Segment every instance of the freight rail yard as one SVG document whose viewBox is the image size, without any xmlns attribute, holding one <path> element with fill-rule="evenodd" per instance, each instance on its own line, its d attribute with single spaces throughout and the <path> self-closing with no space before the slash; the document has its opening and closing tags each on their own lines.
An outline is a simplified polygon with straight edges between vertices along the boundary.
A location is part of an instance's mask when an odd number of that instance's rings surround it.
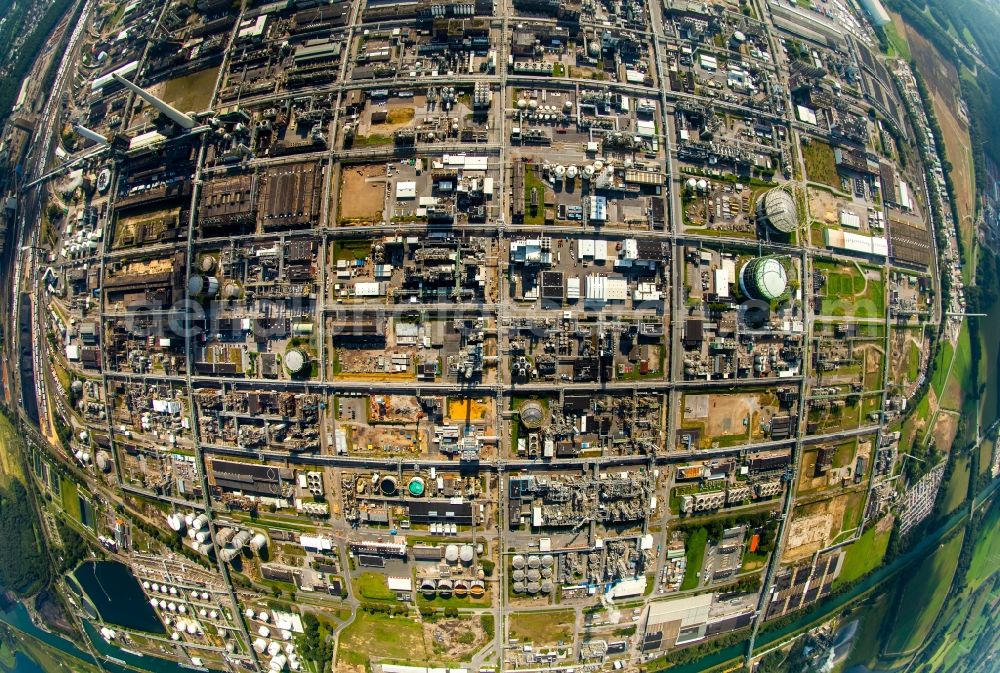
<svg viewBox="0 0 1000 673">
<path fill-rule="evenodd" d="M 752 638 L 766 622 L 804 609 L 832 593 L 873 533 L 885 539 L 898 519 L 909 529 L 928 515 L 941 466 L 901 480 L 900 420 L 929 363 L 922 356 L 945 316 L 927 183 L 910 116 L 894 80 L 907 77 L 908 65 L 882 58 L 866 19 L 839 20 L 778 0 L 530 0 L 157 2 L 86 4 L 49 111 L 55 149 L 34 162 L 29 195 L 7 211 L 17 242 L 11 357 L 31 449 L 32 472 L 55 514 L 128 570 L 143 597 L 140 625 L 115 621 L 70 580 L 62 588 L 100 646 L 219 671 L 375 671 L 660 670 L 678 651 L 735 634 Z"/>
</svg>

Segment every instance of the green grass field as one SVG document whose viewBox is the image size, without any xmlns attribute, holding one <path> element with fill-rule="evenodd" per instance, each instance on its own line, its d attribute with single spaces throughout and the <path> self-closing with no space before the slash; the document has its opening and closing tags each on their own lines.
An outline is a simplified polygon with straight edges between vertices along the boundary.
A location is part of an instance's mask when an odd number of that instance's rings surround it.
<svg viewBox="0 0 1000 673">
<path fill-rule="evenodd" d="M 885 642 L 884 654 L 889 657 L 909 652 L 925 641 L 950 589 L 958 561 L 964 535 L 955 535 L 950 541 L 942 545 L 908 574 L 901 587 L 903 593 L 894 616 L 894 627 Z"/>
<path fill-rule="evenodd" d="M 956 457 L 954 468 L 950 477 L 942 486 L 945 490 L 943 505 L 943 511 L 945 515 L 950 514 L 964 502 L 967 496 L 970 482 L 970 459 L 966 454 Z"/>
<path fill-rule="evenodd" d="M 974 546 L 972 559 L 966 576 L 970 586 L 976 587 L 1000 570 L 1000 500 L 992 504 L 982 522 L 978 538 Z"/>
<path fill-rule="evenodd" d="M 855 491 L 846 496 L 847 500 L 847 504 L 844 510 L 841 526 L 841 531 L 853 531 L 860 525 L 862 512 L 865 501 L 865 493 L 861 491 Z"/>
<path fill-rule="evenodd" d="M 367 572 L 359 575 L 353 578 L 354 591 L 366 599 L 380 601 L 395 601 L 395 592 L 388 589 L 384 576 L 375 573 Z"/>
<path fill-rule="evenodd" d="M 826 262 L 815 262 L 814 269 L 821 272 L 826 279 L 820 311 L 822 315 L 838 316 L 879 317 L 884 314 L 885 299 L 884 292 L 884 282 L 881 278 L 866 280 L 865 275 L 856 267 L 849 265 L 834 264 Z"/>
<path fill-rule="evenodd" d="M 907 40 L 900 35 L 894 23 L 889 23 L 883 27 L 887 36 L 890 47 L 889 55 L 897 55 L 908 62 L 912 60 L 910 48 Z"/>
<path fill-rule="evenodd" d="M 60 478 L 60 492 L 62 508 L 66 514 L 77 521 L 81 521 L 81 511 L 77 487 L 74 481 L 67 478 Z"/>
<path fill-rule="evenodd" d="M 945 385 L 940 404 L 945 408 L 957 411 L 961 410 L 966 391 L 970 390 L 974 383 L 971 379 L 973 375 L 971 371 L 971 343 L 967 324 L 963 323 L 957 346 L 954 351 L 954 358 L 951 375 Z"/>
<path fill-rule="evenodd" d="M 359 610 L 355 619 L 340 635 L 339 642 L 338 658 L 352 664 L 366 665 L 372 656 L 401 662 L 426 663 L 428 655 L 425 647 L 422 626 L 411 619 L 399 616 L 395 617 L 379 614 L 371 614 Z"/>
<path fill-rule="evenodd" d="M 510 637 L 523 642 L 530 642 L 536 645 L 547 644 L 555 644 L 571 640 L 575 624 L 575 610 L 561 610 L 559 611 L 531 612 L 516 612 L 510 615 L 509 621 Z"/>
<path fill-rule="evenodd" d="M 357 240 L 343 240 L 341 241 L 335 241 L 333 245 L 333 258 L 336 260 L 353 260 L 364 259 L 370 255 L 372 246 L 371 241 Z"/>
<path fill-rule="evenodd" d="M 950 342 L 946 341 L 942 341 L 935 362 L 935 369 L 934 374 L 931 380 L 931 387 L 940 401 L 943 389 L 947 379 L 948 371 L 954 351 L 954 349 Z"/>
<path fill-rule="evenodd" d="M 545 184 L 532 168 L 526 167 L 524 174 L 524 224 L 544 224 L 545 196 Z M 532 189 L 537 189 L 537 207 L 533 209 L 531 202 L 531 197 Z"/>
<path fill-rule="evenodd" d="M 909 342 L 907 349 L 907 381 L 911 382 L 915 382 L 919 375 L 920 355 L 920 351 L 916 344 Z"/>
<path fill-rule="evenodd" d="M 681 585 L 681 591 L 697 588 L 699 581 L 699 577 L 704 560 L 705 549 L 707 542 L 707 530 L 702 527 L 690 533 L 685 543 L 686 551 L 687 564 L 684 578 Z"/>
<path fill-rule="evenodd" d="M 888 547 L 891 531 L 878 532 L 875 527 L 871 527 L 855 542 L 848 547 L 840 576 L 834 582 L 832 588 L 836 589 L 840 586 L 855 581 L 877 568 L 882 562 Z"/>
<path fill-rule="evenodd" d="M 830 145 L 812 138 L 809 143 L 801 146 L 802 153 L 808 180 L 814 182 L 826 185 L 839 191 L 841 187 L 841 181 L 837 172 L 833 148 Z"/>
</svg>

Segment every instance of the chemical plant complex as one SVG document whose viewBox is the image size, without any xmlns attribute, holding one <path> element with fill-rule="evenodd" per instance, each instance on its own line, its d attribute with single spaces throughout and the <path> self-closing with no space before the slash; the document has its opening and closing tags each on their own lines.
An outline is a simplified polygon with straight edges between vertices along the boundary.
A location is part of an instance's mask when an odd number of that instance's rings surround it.
<svg viewBox="0 0 1000 673">
<path fill-rule="evenodd" d="M 47 535 L 58 536 L 55 516 L 65 518 L 103 557 L 126 565 L 144 600 L 133 607 L 146 626 L 115 620 L 71 572 L 59 586 L 89 648 L 137 666 L 137 655 L 165 658 L 201 671 L 658 671 L 690 647 L 750 641 L 775 620 L 807 610 L 852 580 L 855 541 L 921 523 L 936 495 L 941 470 L 902 480 L 899 422 L 925 377 L 929 341 L 943 322 L 946 338 L 957 338 L 964 303 L 953 238 L 940 250 L 931 216 L 945 197 L 934 147 L 919 153 L 917 138 L 928 135 L 909 65 L 880 55 L 868 17 L 838 0 L 824 14 L 781 0 L 228 1 L 86 3 L 67 34 L 52 92 L 13 116 L 0 145 L 4 161 L 24 168 L 7 187 L 9 282 L 5 374 L 29 444 L 31 476 L 48 498 Z M 943 277 L 951 278 L 950 305 L 942 305 Z"/>
</svg>

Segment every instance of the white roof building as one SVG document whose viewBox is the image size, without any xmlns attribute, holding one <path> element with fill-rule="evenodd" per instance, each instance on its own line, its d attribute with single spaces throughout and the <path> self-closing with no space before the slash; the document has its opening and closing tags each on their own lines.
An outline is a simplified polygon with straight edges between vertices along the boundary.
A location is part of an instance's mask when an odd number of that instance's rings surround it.
<svg viewBox="0 0 1000 673">
<path fill-rule="evenodd" d="M 359 282 L 354 285 L 354 293 L 356 297 L 374 297 L 381 296 L 382 292 L 381 288 L 382 284 L 378 282 Z"/>
<path fill-rule="evenodd" d="M 413 588 L 412 579 L 408 577 L 387 577 L 387 585 L 389 590 L 397 592 L 412 592 Z"/>
<path fill-rule="evenodd" d="M 401 181 L 396 183 L 396 199 L 412 199 L 416 198 L 416 183 L 413 181 Z"/>
<path fill-rule="evenodd" d="M 321 551 L 329 551 L 333 549 L 332 541 L 328 538 L 321 536 L 303 535 L 300 536 L 300 544 L 303 548 Z"/>
<path fill-rule="evenodd" d="M 602 274 L 589 274 L 586 279 L 586 293 L 585 298 L 587 302 L 596 303 L 603 303 L 611 301 L 625 301 L 628 297 L 628 283 L 623 277 L 612 277 Z"/>
<path fill-rule="evenodd" d="M 594 221 L 602 222 L 607 220 L 607 198 L 602 196 L 591 196 L 589 199 L 589 220 Z"/>
<path fill-rule="evenodd" d="M 580 278 L 576 276 L 567 277 L 567 300 L 579 300 L 580 296 Z"/>
</svg>

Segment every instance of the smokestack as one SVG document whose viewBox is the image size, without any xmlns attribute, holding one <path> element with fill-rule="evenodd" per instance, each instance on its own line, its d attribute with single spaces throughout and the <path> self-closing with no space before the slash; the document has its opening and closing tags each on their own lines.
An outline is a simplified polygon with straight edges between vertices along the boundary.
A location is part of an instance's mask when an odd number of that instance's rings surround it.
<svg viewBox="0 0 1000 673">
<path fill-rule="evenodd" d="M 165 115 L 179 126 L 187 130 L 192 129 L 195 125 L 195 120 L 190 116 L 179 111 L 175 108 L 116 73 L 112 73 L 113 79 L 127 88 Z"/>
<path fill-rule="evenodd" d="M 92 130 L 81 125 L 74 125 L 74 129 L 80 136 L 93 141 L 101 145 L 108 145 L 109 143 L 108 139 L 104 136 Z"/>
</svg>

